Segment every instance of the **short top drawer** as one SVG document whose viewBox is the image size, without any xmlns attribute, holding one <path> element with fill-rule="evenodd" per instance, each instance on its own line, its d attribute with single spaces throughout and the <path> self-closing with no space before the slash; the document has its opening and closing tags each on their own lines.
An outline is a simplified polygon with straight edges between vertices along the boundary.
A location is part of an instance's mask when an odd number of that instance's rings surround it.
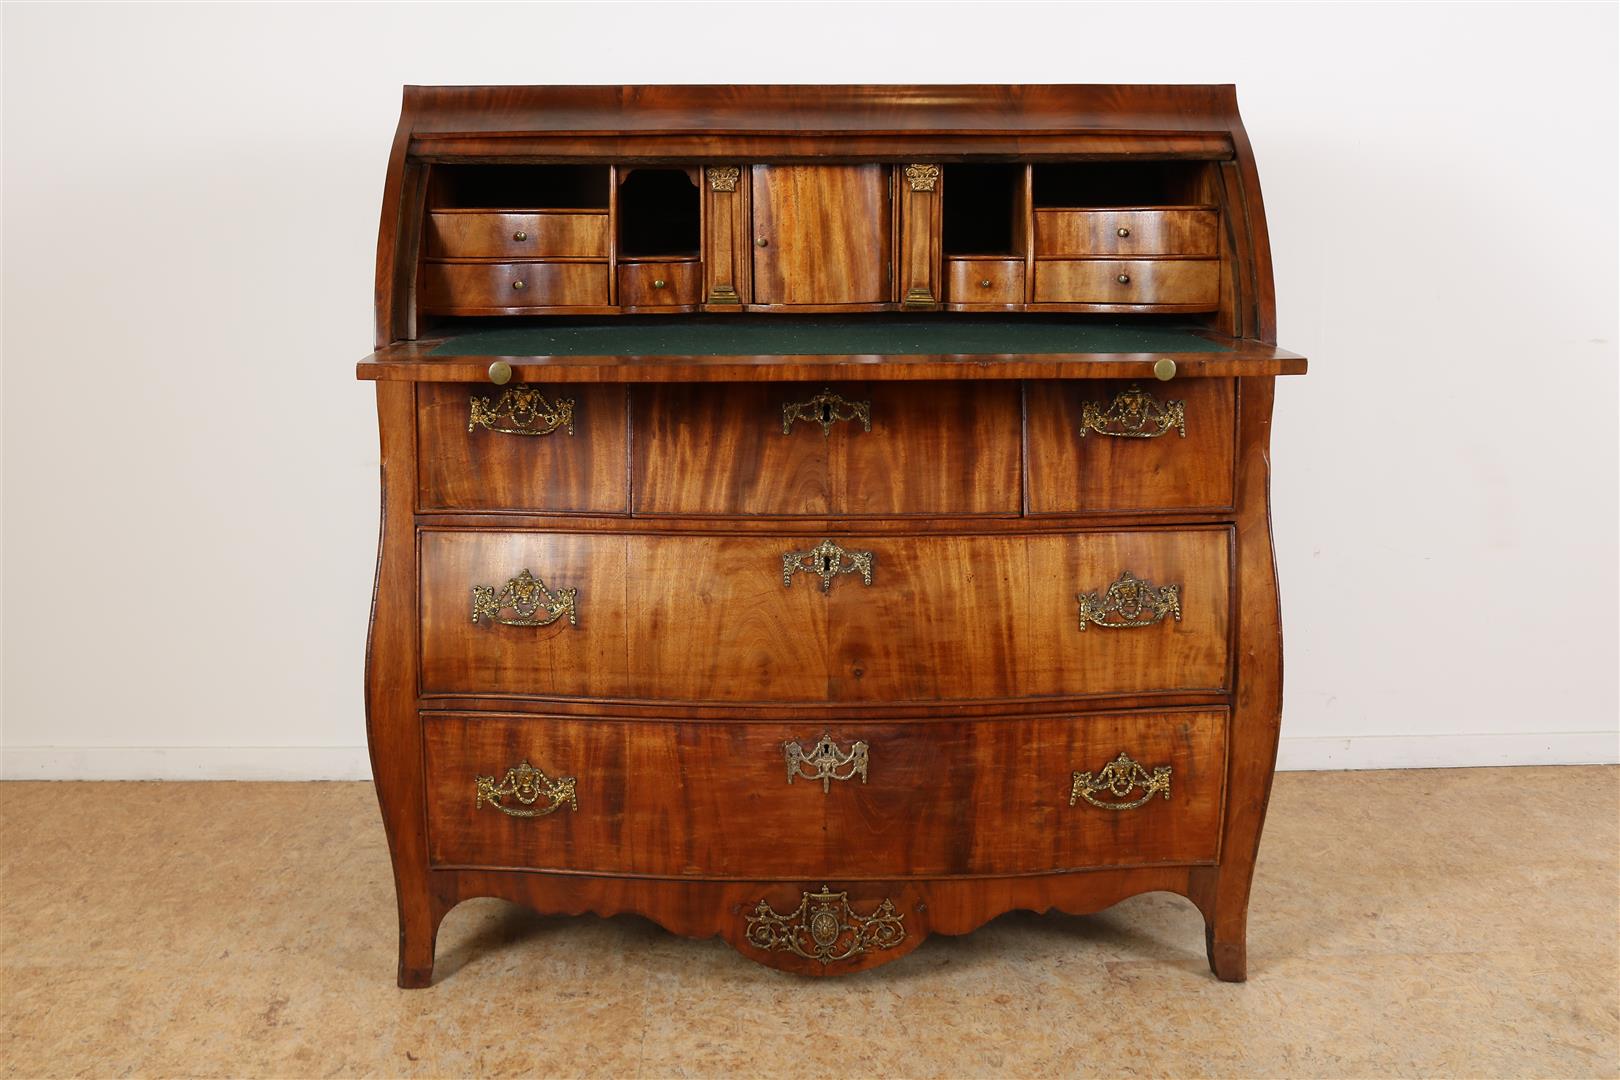
<svg viewBox="0 0 1620 1080">
<path fill-rule="evenodd" d="M 624 513 L 628 510 L 625 388 L 615 385 L 479 385 L 418 383 L 417 387 L 418 509 L 428 510 Z"/>
<path fill-rule="evenodd" d="M 633 485 L 636 514 L 656 515 L 781 516 L 835 516 L 1017 514 L 1020 510 L 1020 407 L 1016 383 L 723 384 L 646 386 L 633 389 L 635 423 Z"/>
<path fill-rule="evenodd" d="M 1225 511 L 1233 507 L 1237 380 L 1212 378 L 1141 382 L 1106 380 L 1032 381 L 1025 386 L 1029 452 L 1027 488 L 1029 514 L 1122 513 L 1145 511 Z"/>
<path fill-rule="evenodd" d="M 1190 208 L 1156 209 L 1036 209 L 1034 227 L 1036 257 L 1067 257 L 1105 255 L 1176 255 L 1213 257 L 1218 254 L 1219 213 L 1213 208 Z"/>
<path fill-rule="evenodd" d="M 427 256 L 434 258 L 491 258 L 524 259 L 580 257 L 608 257 L 608 215 L 604 212 L 550 211 L 488 211 L 442 210 L 428 213 Z"/>
</svg>

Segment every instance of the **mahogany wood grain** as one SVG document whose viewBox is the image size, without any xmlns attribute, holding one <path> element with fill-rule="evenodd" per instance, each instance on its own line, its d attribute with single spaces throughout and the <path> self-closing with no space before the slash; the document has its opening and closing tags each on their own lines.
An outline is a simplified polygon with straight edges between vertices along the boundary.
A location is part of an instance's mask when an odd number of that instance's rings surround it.
<svg viewBox="0 0 1620 1080">
<path fill-rule="evenodd" d="M 953 535 L 965 532 L 986 536 L 1062 535 L 1081 529 L 1091 531 L 1111 528 L 1230 525 L 1232 510 L 1214 510 L 1108 513 L 1080 515 L 1017 515 L 876 517 L 854 520 L 848 515 L 761 516 L 599 515 L 513 511 L 431 511 L 418 513 L 418 522 L 425 527 L 605 533 L 619 535 L 662 535 L 674 532 L 692 536 L 774 535 L 848 532 L 852 527 L 865 536 L 912 536 Z"/>
<path fill-rule="evenodd" d="M 1154 382 L 1156 362 L 1168 358 L 1177 363 L 1176 379 L 1301 374 L 1307 370 L 1306 358 L 1271 345 L 1211 336 L 1212 341 L 1227 345 L 1230 352 L 1193 352 L 1022 354 L 681 355 L 510 357 L 429 356 L 436 340 L 396 344 L 369 355 L 357 365 L 357 379 L 468 383 L 486 380 L 489 363 L 500 358 L 511 364 L 514 382 L 696 383 L 700 382 L 981 381 L 1041 379 L 1131 379 Z"/>
<path fill-rule="evenodd" d="M 897 285 L 898 298 L 908 310 L 932 310 L 942 302 L 941 261 L 942 202 L 944 194 L 944 175 L 938 166 L 931 166 L 937 173 L 930 179 L 922 176 L 914 185 L 902 168 L 896 185 L 896 197 L 899 207 L 899 230 Z"/>
<path fill-rule="evenodd" d="M 621 260 L 617 270 L 619 291 L 618 302 L 622 308 L 666 308 L 674 306 L 691 307 L 699 302 L 702 284 L 702 267 L 695 260 L 667 261 L 642 261 L 626 262 Z"/>
<path fill-rule="evenodd" d="M 1042 259 L 1035 262 L 1034 302 L 1133 305 L 1175 305 L 1185 307 L 1216 309 L 1219 299 L 1219 260 L 1211 259 L 1126 260 L 1122 259 Z"/>
<path fill-rule="evenodd" d="M 1273 376 L 1304 372 L 1304 359 L 1276 348 L 1273 273 L 1255 158 L 1230 86 L 408 87 L 384 186 L 376 269 L 376 352 L 358 371 L 377 383 L 384 519 L 367 653 L 366 722 L 400 910 L 400 985 L 426 986 L 443 913 L 470 896 L 500 896 L 552 913 L 639 913 L 680 934 L 721 937 L 754 961 L 807 976 L 856 972 L 903 957 L 931 933 L 962 934 L 1013 908 L 1088 912 L 1153 889 L 1187 896 L 1204 916 L 1210 966 L 1222 980 L 1245 977 L 1247 907 L 1281 723 L 1281 642 L 1267 493 Z M 428 356 L 463 317 L 567 314 L 636 318 L 646 310 L 846 315 L 901 310 L 908 296 L 915 308 L 1102 315 L 1178 314 L 1229 352 L 1057 355 Z M 646 261 L 588 245 L 594 263 L 507 250 L 500 201 L 454 223 L 426 204 L 441 167 L 499 191 L 495 169 L 588 163 L 617 182 L 643 166 L 684 168 L 698 183 L 701 281 L 681 305 L 644 301 Z M 990 305 L 958 296 L 954 275 L 975 267 L 941 262 L 940 203 L 901 180 L 906 163 L 958 164 L 1022 164 L 1009 244 L 966 245 L 1010 260 Z M 751 944 L 748 918 L 763 900 L 785 915 L 822 886 L 845 891 L 857 915 L 891 901 L 904 936 L 831 963 Z M 474 805 L 465 774 L 504 771 L 511 753 L 575 757 L 582 808 L 527 822 Z M 529 438 L 465 431 L 465 395 L 494 392 L 487 370 L 499 358 L 523 381 L 576 398 L 576 435 Z M 1120 754 L 1173 764 L 1173 796 L 1126 812 L 1067 805 L 1068 777 Z M 1136 441 L 1078 434 L 1081 405 L 1108 402 L 1129 380 L 1187 406 L 1188 436 Z M 874 431 L 750 435 L 740 415 L 780 409 L 777 394 L 826 387 L 873 402 Z M 1076 592 L 1103 590 L 1123 572 L 1181 586 L 1182 618 L 1130 629 L 1079 628 Z M 577 594 L 578 625 L 473 624 L 472 585 L 500 586 L 524 568 Z M 787 783 L 779 744 L 821 734 L 871 742 L 868 782 Z M 841 575 L 826 594 L 803 573 L 783 588 L 780 555 L 826 539 L 875 554 L 874 585 Z M 508 271 L 561 277 L 514 303 Z M 738 170 L 733 189 L 711 183 L 709 166 Z M 608 200 L 605 236 L 619 236 L 617 198 Z M 1163 358 L 1178 365 L 1172 382 L 1152 378 Z"/>
<path fill-rule="evenodd" d="M 751 171 L 753 194 L 753 303 L 757 305 L 848 305 L 890 302 L 890 170 L 884 165 L 810 166 L 755 165 Z"/>
<path fill-rule="evenodd" d="M 717 165 L 706 169 L 700 188 L 702 210 L 703 292 L 705 311 L 737 312 L 752 301 L 752 267 L 753 251 L 750 165 Z M 730 168 L 738 170 L 735 178 L 729 175 Z"/>
<path fill-rule="evenodd" d="M 673 384 L 630 388 L 637 433 L 633 443 L 632 488 L 636 515 L 716 514 L 752 516 L 794 514 L 825 516 L 832 515 L 831 437 L 793 437 L 782 432 L 782 402 L 815 393 L 799 384 L 752 383 L 735 385 Z"/>
<path fill-rule="evenodd" d="M 857 739 L 868 744 L 868 776 L 822 782 L 800 773 L 789 783 L 784 744 L 810 749 L 824 730 L 808 722 L 684 723 L 445 713 L 424 716 L 430 859 L 435 866 L 530 869 L 708 879 L 822 876 L 845 883 L 880 878 L 1023 874 L 1106 866 L 1215 863 L 1225 776 L 1225 709 L 978 721 L 913 723 L 845 722 L 826 731 L 846 753 Z M 1125 811 L 1070 800 L 1073 772 L 1100 772 L 1123 751 L 1148 768 L 1170 766 L 1170 794 Z M 474 798 L 478 776 L 499 780 L 521 762 L 576 781 L 576 802 L 541 817 L 514 817 Z"/>
<path fill-rule="evenodd" d="M 869 915 L 887 899 L 900 915 L 904 936 L 894 947 L 866 951 L 829 965 L 785 951 L 767 951 L 747 941 L 748 918 L 763 901 L 782 914 L 795 910 L 804 894 L 819 892 L 829 883 L 810 878 L 725 882 L 469 870 L 435 870 L 424 892 L 431 902 L 434 927 L 460 901 L 475 897 L 498 896 L 546 912 L 569 915 L 638 914 L 653 920 L 670 932 L 694 938 L 720 937 L 751 961 L 797 975 L 819 977 L 853 974 L 904 958 L 932 934 L 966 934 L 1008 911 L 1087 913 L 1099 911 L 1136 894 L 1158 891 L 1186 894 L 1189 876 L 1198 868 L 1152 867 L 1019 877 L 854 882 L 845 887 L 834 881 L 829 888 L 847 893 L 850 906 L 859 915 Z"/>
<path fill-rule="evenodd" d="M 468 314 L 552 307 L 606 307 L 610 302 L 610 270 L 606 261 L 506 262 L 429 262 L 424 265 L 423 308 L 431 312 Z"/>
<path fill-rule="evenodd" d="M 812 589 L 783 589 L 780 555 L 799 541 L 773 537 L 734 538 L 719 542 L 656 536 L 430 531 L 421 540 L 422 691 L 428 695 L 473 691 L 553 697 L 744 701 L 821 700 L 826 690 L 826 604 Z M 470 590 L 478 585 L 499 587 L 526 568 L 552 588 L 578 588 L 576 627 L 563 620 L 546 627 L 472 624 Z"/>
<path fill-rule="evenodd" d="M 711 386 L 688 384 L 633 389 L 635 418 L 634 475 L 635 513 L 659 515 L 842 516 L 1018 514 L 1020 402 L 1013 384 L 974 385 L 942 382 L 904 386 L 858 383 Z M 870 432 L 859 419 L 837 421 L 825 434 L 816 422 L 799 419 L 784 433 L 784 406 L 808 402 L 824 389 L 868 410 Z"/>
<path fill-rule="evenodd" d="M 872 588 L 840 580 L 828 596 L 832 670 L 828 693 L 830 700 L 880 702 L 1068 697 L 1144 692 L 1218 692 L 1228 687 L 1229 535 L 1225 528 L 1013 536 L 839 537 L 840 546 L 873 551 L 876 563 Z M 1156 585 L 1180 585 L 1183 618 L 1130 629 L 1079 628 L 1077 594 L 1103 591 L 1126 570 Z M 923 635 L 908 631 L 928 624 L 953 627 L 952 633 Z"/>
<path fill-rule="evenodd" d="M 1229 510 L 1233 504 L 1233 464 L 1236 435 L 1236 381 L 1225 379 L 1176 380 L 1169 382 L 1069 382 L 1035 381 L 1025 384 L 1027 439 L 1027 504 L 1029 514 L 1111 513 L 1171 510 Z M 1172 426 L 1156 438 L 1104 435 L 1082 423 L 1086 403 L 1105 412 L 1122 392 L 1135 388 L 1162 404 L 1181 402 L 1185 416 L 1185 435 Z M 1105 430 L 1131 430 L 1104 424 Z"/>
<path fill-rule="evenodd" d="M 392 341 L 414 339 L 417 334 L 414 291 L 418 273 L 422 212 L 429 166 L 408 154 L 413 120 L 411 88 L 405 88 L 401 114 L 391 146 L 382 194 L 374 284 L 373 347 L 382 348 Z"/>
<path fill-rule="evenodd" d="M 417 648 L 415 531 L 412 512 L 415 490 L 415 389 L 412 385 L 379 383 L 376 390 L 381 439 L 381 520 L 377 569 L 371 604 L 364 685 L 367 738 L 372 770 L 394 870 L 399 927 L 397 980 L 401 987 L 423 987 L 431 980 L 436 930 L 442 915 L 428 892 L 426 822 L 421 810 L 425 797 L 421 766 L 421 729 L 415 703 L 418 675 Z"/>
<path fill-rule="evenodd" d="M 407 87 L 405 107 L 412 153 L 422 160 L 524 158 L 567 160 L 657 158 L 688 161 L 895 158 L 951 161 L 978 154 L 999 159 L 1078 160 L 1131 156 L 1218 160 L 1230 157 L 1241 127 L 1231 86 L 932 85 L 794 86 Z"/>
<path fill-rule="evenodd" d="M 854 574 L 841 574 L 824 594 L 816 577 L 798 572 L 783 586 L 783 554 L 813 548 L 822 537 L 789 534 L 749 536 L 425 531 L 420 538 L 422 689 L 426 695 L 484 693 L 603 699 L 785 703 L 987 700 L 1143 692 L 1220 692 L 1228 684 L 1229 535 L 1218 528 L 1014 536 L 834 537 L 845 550 L 871 551 L 876 563 L 871 587 Z M 510 626 L 472 623 L 469 599 L 473 586 L 500 586 L 526 568 L 554 588 L 578 588 L 578 625 Z M 1156 585 L 1180 585 L 1183 618 L 1131 629 L 1079 628 L 1077 593 L 1103 591 L 1127 570 Z M 953 634 L 918 635 L 915 626 L 957 627 Z"/>
<path fill-rule="evenodd" d="M 441 209 L 427 213 L 427 256 L 431 258 L 490 258 L 515 260 L 566 257 L 606 258 L 609 253 L 609 217 L 605 211 L 540 210 L 517 212 Z"/>
<path fill-rule="evenodd" d="M 1023 305 L 1025 292 L 1025 260 L 1020 258 L 972 257 L 951 257 L 946 260 L 947 296 L 955 310 L 1014 310 Z"/>
<path fill-rule="evenodd" d="M 417 505 L 422 511 L 457 510 L 564 512 L 620 514 L 628 513 L 628 425 L 625 388 L 617 386 L 537 387 L 552 403 L 573 402 L 572 433 L 563 427 L 544 435 L 512 434 L 469 423 L 473 399 L 498 405 L 505 389 L 485 384 L 423 384 L 417 395 L 417 426 L 419 443 Z"/>
<path fill-rule="evenodd" d="M 1274 392 L 1273 379 L 1245 379 L 1240 382 L 1236 572 L 1238 612 L 1234 637 L 1237 673 L 1232 719 L 1228 785 L 1232 793 L 1224 825 L 1223 858 L 1220 866 L 1190 875 L 1188 896 L 1197 904 L 1206 919 L 1206 946 L 1211 969 L 1224 981 L 1244 981 L 1247 975 L 1246 931 L 1251 884 L 1276 763 L 1282 708 L 1283 660 L 1280 607 L 1271 528 L 1269 443 Z"/>
<path fill-rule="evenodd" d="M 1140 208 L 1076 209 L 1042 208 L 1035 211 L 1034 238 L 1036 257 L 1171 255 L 1212 257 L 1218 255 L 1219 213 L 1213 208 Z"/>
</svg>

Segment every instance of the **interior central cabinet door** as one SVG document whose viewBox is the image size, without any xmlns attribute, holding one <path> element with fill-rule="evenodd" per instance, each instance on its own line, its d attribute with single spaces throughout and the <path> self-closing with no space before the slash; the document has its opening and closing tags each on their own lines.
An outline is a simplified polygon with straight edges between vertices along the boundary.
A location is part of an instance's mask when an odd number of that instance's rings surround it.
<svg viewBox="0 0 1620 1080">
<path fill-rule="evenodd" d="M 755 166 L 751 169 L 754 232 L 753 285 L 754 303 L 762 305 L 827 305 L 881 303 L 891 300 L 889 265 L 891 232 L 889 166 L 873 164 L 840 166 Z"/>
</svg>

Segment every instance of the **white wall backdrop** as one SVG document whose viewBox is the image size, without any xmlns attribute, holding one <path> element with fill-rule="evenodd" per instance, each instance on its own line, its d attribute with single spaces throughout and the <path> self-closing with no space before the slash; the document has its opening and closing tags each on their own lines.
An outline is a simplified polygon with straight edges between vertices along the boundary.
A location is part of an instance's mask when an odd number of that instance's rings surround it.
<svg viewBox="0 0 1620 1080">
<path fill-rule="evenodd" d="M 1615 760 L 1617 739 L 1617 9 L 1612 5 L 908 5 L 8 5 L 4 7 L 4 702 L 0 768 L 7 777 L 364 777 L 361 669 L 377 527 L 377 455 L 371 387 L 352 378 L 370 340 L 372 266 L 381 184 L 403 83 L 585 82 L 1234 82 L 1259 159 L 1273 238 L 1282 344 L 1312 358 L 1309 377 L 1280 380 L 1274 443 L 1276 528 L 1287 645 L 1283 766 L 1321 768 Z"/>
</svg>

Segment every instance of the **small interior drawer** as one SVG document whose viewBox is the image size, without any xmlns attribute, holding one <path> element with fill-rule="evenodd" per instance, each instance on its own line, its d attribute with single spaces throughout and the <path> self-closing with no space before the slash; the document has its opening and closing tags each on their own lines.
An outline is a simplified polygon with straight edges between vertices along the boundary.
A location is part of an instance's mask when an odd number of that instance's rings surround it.
<svg viewBox="0 0 1620 1080">
<path fill-rule="evenodd" d="M 499 211 L 441 210 L 428 213 L 427 256 L 434 258 L 511 258 L 516 259 L 590 257 L 605 258 L 608 254 L 608 215 L 604 212 L 552 211 Z"/>
<path fill-rule="evenodd" d="M 1020 258 L 997 259 L 975 258 L 948 258 L 947 262 L 948 300 L 954 304 L 983 304 L 1002 305 L 1021 304 L 1024 300 L 1024 260 Z"/>
<path fill-rule="evenodd" d="M 698 302 L 701 279 L 701 266 L 697 261 L 674 261 L 670 262 L 621 262 L 618 267 L 619 304 L 622 307 L 692 305 Z"/>
<path fill-rule="evenodd" d="M 609 303 L 609 272 L 606 262 L 480 262 L 458 263 L 443 262 L 424 265 L 423 308 L 430 312 L 470 314 L 539 307 L 606 307 Z"/>
<path fill-rule="evenodd" d="M 1218 211 L 1212 208 L 1177 208 L 1173 209 L 1112 208 L 1106 209 L 1036 209 L 1034 230 L 1036 256 L 1155 255 L 1214 256 L 1218 255 Z"/>
<path fill-rule="evenodd" d="M 1169 259 L 1145 260 L 1097 259 L 1047 260 L 1036 262 L 1034 293 L 1035 303 L 1072 303 L 1122 305 L 1172 305 L 1210 310 L 1218 306 L 1220 262 L 1215 259 Z"/>
</svg>

